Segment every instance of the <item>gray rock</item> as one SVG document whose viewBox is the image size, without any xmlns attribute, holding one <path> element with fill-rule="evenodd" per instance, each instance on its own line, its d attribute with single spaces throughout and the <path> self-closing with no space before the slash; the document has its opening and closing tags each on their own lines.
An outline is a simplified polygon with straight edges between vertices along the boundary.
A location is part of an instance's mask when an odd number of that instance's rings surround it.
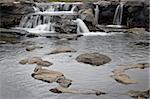
<svg viewBox="0 0 150 99">
<path fill-rule="evenodd" d="M 99 66 L 107 63 L 111 61 L 111 59 L 105 55 L 104 55 L 97 53 L 87 53 L 79 55 L 76 59 L 79 63 L 80 62 L 93 65 Z"/>
</svg>

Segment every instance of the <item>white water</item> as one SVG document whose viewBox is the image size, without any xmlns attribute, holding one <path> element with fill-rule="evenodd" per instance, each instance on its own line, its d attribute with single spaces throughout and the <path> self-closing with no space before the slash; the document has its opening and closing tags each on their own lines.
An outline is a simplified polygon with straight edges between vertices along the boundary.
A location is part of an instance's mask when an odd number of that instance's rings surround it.
<svg viewBox="0 0 150 99">
<path fill-rule="evenodd" d="M 98 5 L 96 5 L 95 12 L 95 19 L 97 25 L 99 22 L 99 9 Z"/>
<path fill-rule="evenodd" d="M 121 3 L 117 6 L 114 17 L 113 22 L 114 25 L 121 25 L 122 21 L 123 9 L 123 5 L 125 4 Z"/>
<path fill-rule="evenodd" d="M 89 33 L 90 32 L 88 28 L 84 22 L 82 22 L 84 21 L 78 18 L 76 21 L 78 26 L 77 31 L 77 33 Z"/>
</svg>

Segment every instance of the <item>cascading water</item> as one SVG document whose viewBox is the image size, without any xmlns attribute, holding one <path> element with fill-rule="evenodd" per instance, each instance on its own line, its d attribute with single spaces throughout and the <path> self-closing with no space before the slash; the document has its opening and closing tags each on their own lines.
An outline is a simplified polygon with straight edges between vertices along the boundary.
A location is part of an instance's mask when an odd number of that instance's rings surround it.
<svg viewBox="0 0 150 99">
<path fill-rule="evenodd" d="M 82 21 L 84 20 L 78 19 L 76 21 L 78 26 L 77 31 L 77 33 L 89 33 L 90 32 L 88 28 L 84 22 Z"/>
<path fill-rule="evenodd" d="M 122 2 L 117 6 L 114 17 L 113 22 L 114 25 L 121 25 L 122 21 L 123 9 L 124 4 Z"/>
<path fill-rule="evenodd" d="M 95 12 L 95 20 L 98 25 L 99 22 L 99 9 L 98 5 L 96 5 Z"/>
</svg>

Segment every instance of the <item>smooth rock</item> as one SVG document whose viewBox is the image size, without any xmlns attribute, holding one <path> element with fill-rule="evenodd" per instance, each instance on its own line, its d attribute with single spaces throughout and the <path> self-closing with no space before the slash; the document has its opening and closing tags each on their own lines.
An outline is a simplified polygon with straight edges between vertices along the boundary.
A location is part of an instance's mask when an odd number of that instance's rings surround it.
<svg viewBox="0 0 150 99">
<path fill-rule="evenodd" d="M 117 75 L 112 75 L 110 76 L 118 82 L 124 84 L 134 84 L 138 82 L 134 80 L 133 80 L 126 74 L 119 74 Z"/>
<path fill-rule="evenodd" d="M 50 83 L 55 82 L 60 78 L 64 78 L 64 77 L 63 73 L 59 72 L 46 69 L 38 69 L 37 71 L 31 74 L 32 77 L 39 80 L 43 80 L 42 81 Z"/>
<path fill-rule="evenodd" d="M 37 64 L 38 66 L 42 66 L 47 67 L 53 64 L 54 63 L 52 63 L 48 61 L 42 60 L 42 58 L 38 57 L 29 57 L 31 58 L 26 58 L 20 61 L 19 63 L 22 64 Z"/>
<path fill-rule="evenodd" d="M 111 61 L 111 59 L 105 55 L 104 55 L 97 53 L 87 53 L 79 55 L 76 59 L 79 63 L 80 62 L 93 65 L 99 66 L 107 63 Z"/>
</svg>

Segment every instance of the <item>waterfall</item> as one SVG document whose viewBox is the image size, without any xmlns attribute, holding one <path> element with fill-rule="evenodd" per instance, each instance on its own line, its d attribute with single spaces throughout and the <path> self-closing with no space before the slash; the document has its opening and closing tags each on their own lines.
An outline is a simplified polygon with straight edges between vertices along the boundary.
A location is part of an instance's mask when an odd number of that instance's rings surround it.
<svg viewBox="0 0 150 99">
<path fill-rule="evenodd" d="M 99 22 L 99 9 L 98 5 L 96 5 L 95 12 L 95 19 L 97 25 Z"/>
<path fill-rule="evenodd" d="M 74 6 L 71 8 L 71 12 L 75 12 L 74 11 L 76 8 L 76 6 Z"/>
<path fill-rule="evenodd" d="M 90 32 L 88 28 L 84 22 L 82 21 L 84 20 L 82 20 L 78 18 L 77 20 L 76 18 L 77 26 L 78 24 L 77 33 L 89 33 Z"/>
<path fill-rule="evenodd" d="M 123 3 L 121 3 L 117 6 L 114 17 L 113 22 L 114 25 L 121 25 L 122 21 L 123 7 Z"/>
</svg>

